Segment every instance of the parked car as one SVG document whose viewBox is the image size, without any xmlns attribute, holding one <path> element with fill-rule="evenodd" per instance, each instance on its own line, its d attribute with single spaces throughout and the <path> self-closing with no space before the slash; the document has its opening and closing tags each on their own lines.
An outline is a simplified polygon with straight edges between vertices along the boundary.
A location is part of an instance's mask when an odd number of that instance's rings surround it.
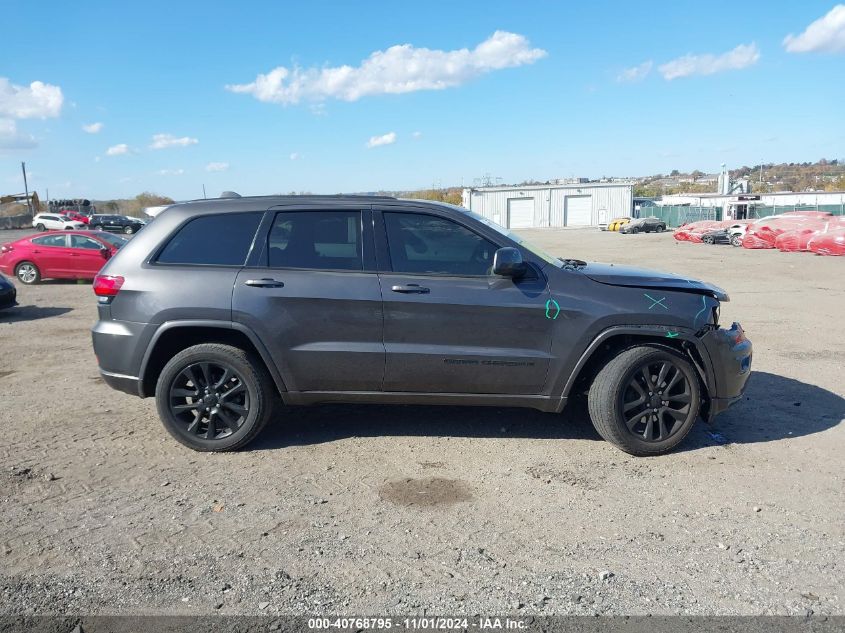
<svg viewBox="0 0 845 633">
<path fill-rule="evenodd" d="M 484 217 L 448 204 L 383 197 L 271 197 L 196 200 L 171 206 L 105 265 L 93 284 L 100 314 L 91 334 L 102 377 L 113 388 L 142 397 L 154 396 L 164 428 L 178 441 L 198 451 L 231 451 L 252 442 L 271 418 L 284 415 L 275 402 L 300 405 L 333 402 L 520 406 L 558 413 L 575 394 L 587 393 L 591 419 L 602 437 L 633 455 L 665 453 L 682 441 L 700 414 L 708 420 L 741 398 L 750 370 L 752 347 L 738 323 L 726 330 L 719 327 L 719 305 L 729 297 L 714 285 L 674 275 L 553 257 Z"/>
<path fill-rule="evenodd" d="M 608 225 L 607 228 L 608 231 L 619 231 L 622 227 L 627 224 L 631 221 L 631 217 L 621 217 L 613 219 Z"/>
<path fill-rule="evenodd" d="M 93 279 L 108 259 L 114 255 L 127 241 L 123 238 L 99 231 L 65 231 L 65 232 L 31 236 L 13 242 L 0 245 L 0 271 L 8 275 L 13 275 L 24 284 L 35 284 L 47 278 Z"/>
<path fill-rule="evenodd" d="M 619 230 L 620 233 L 629 234 L 656 232 L 662 232 L 666 230 L 666 222 L 655 217 L 649 217 L 634 219 L 622 226 Z"/>
<path fill-rule="evenodd" d="M 0 274 L 0 309 L 8 308 L 17 305 L 16 300 L 16 288 L 7 278 Z"/>
<path fill-rule="evenodd" d="M 736 247 L 742 246 L 742 240 L 747 228 L 748 224 L 735 224 L 731 226 L 706 232 L 701 237 L 701 242 L 708 244 L 730 244 Z"/>
<path fill-rule="evenodd" d="M 133 234 L 140 230 L 146 223 L 137 218 L 119 215 L 102 215 L 96 214 L 91 216 L 89 224 L 89 228 L 100 230 L 115 232 L 121 232 L 125 234 Z"/>
<path fill-rule="evenodd" d="M 75 211 L 67 210 L 62 210 L 61 214 L 65 217 L 75 221 L 81 222 L 86 225 L 88 225 L 90 221 L 90 217 L 84 214 L 79 213 Z"/>
<path fill-rule="evenodd" d="M 42 213 L 34 216 L 32 223 L 33 227 L 40 231 L 51 230 L 75 230 L 82 229 L 86 226 L 83 222 L 75 220 L 63 215 L 57 214 Z"/>
</svg>

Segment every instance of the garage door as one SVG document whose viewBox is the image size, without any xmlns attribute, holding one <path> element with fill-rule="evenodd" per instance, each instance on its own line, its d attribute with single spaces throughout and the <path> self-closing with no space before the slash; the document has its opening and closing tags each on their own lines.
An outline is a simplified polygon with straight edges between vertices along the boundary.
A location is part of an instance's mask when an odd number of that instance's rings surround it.
<svg viewBox="0 0 845 633">
<path fill-rule="evenodd" d="M 508 200 L 508 228 L 529 228 L 534 226 L 534 202 L 533 198 L 521 198 L 517 199 L 512 199 Z"/>
<path fill-rule="evenodd" d="M 592 224 L 592 198 L 588 195 L 583 196 L 566 196 L 566 226 L 588 226 Z"/>
</svg>

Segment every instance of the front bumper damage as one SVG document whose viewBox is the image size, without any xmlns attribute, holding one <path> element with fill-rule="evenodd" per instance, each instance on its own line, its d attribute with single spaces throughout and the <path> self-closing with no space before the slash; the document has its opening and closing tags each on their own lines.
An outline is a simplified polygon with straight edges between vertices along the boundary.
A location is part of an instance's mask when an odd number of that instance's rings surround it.
<svg viewBox="0 0 845 633">
<path fill-rule="evenodd" d="M 709 422 L 715 416 L 722 412 L 741 399 L 751 373 L 752 343 L 746 337 L 743 329 L 739 323 L 734 322 L 729 329 L 715 328 L 708 331 L 701 336 L 700 340 L 709 357 L 711 370 L 708 380 L 709 401 L 702 416 Z"/>
</svg>

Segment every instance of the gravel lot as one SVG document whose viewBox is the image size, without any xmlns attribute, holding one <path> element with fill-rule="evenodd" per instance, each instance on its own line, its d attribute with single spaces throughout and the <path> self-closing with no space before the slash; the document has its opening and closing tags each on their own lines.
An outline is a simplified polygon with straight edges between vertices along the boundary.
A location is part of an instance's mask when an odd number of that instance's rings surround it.
<svg viewBox="0 0 845 633">
<path fill-rule="evenodd" d="M 845 614 L 845 542 L 843 490 L 845 424 L 844 260 L 817 256 L 676 243 L 669 234 L 626 236 L 595 231 L 537 230 L 523 232 L 558 255 L 660 268 L 712 281 L 728 290 L 733 300 L 722 307 L 722 321 L 740 320 L 755 345 L 754 372 L 746 399 L 708 426 L 700 422 L 678 452 L 658 458 L 631 458 L 597 438 L 582 407 L 560 415 L 508 409 L 333 405 L 288 411 L 247 451 L 222 455 L 194 453 L 173 441 L 160 426 L 153 403 L 111 391 L 99 378 L 88 332 L 97 315 L 90 284 L 55 283 L 19 288 L 20 307 L 0 313 L 0 553 L 0 613 L 165 614 L 260 613 L 481 614 Z M 24 233 L 5 231 L 1 243 Z"/>
</svg>

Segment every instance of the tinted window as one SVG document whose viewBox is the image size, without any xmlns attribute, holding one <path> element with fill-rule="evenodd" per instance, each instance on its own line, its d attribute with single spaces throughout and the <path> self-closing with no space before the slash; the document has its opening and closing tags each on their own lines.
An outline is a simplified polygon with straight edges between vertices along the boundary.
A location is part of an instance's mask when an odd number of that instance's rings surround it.
<svg viewBox="0 0 845 633">
<path fill-rule="evenodd" d="M 92 239 L 85 236 L 75 235 L 70 235 L 70 248 L 79 248 L 97 250 L 104 248 L 104 245 Z"/>
<path fill-rule="evenodd" d="M 269 266 L 331 270 L 362 270 L 361 227 L 361 217 L 359 211 L 307 211 L 303 212 L 282 212 L 277 214 L 268 238 Z"/>
<path fill-rule="evenodd" d="M 49 236 L 45 236 L 32 239 L 32 243 L 42 246 L 66 247 L 66 235 L 51 235 Z"/>
<path fill-rule="evenodd" d="M 240 266 L 244 265 L 249 249 L 262 216 L 261 212 L 242 213 L 202 216 L 189 221 L 173 236 L 157 258 L 157 263 L 172 264 L 198 264 Z"/>
<path fill-rule="evenodd" d="M 496 245 L 459 224 L 436 216 L 402 213 L 384 213 L 392 268 L 394 272 L 417 273 L 435 273 L 459 275 L 487 275 L 491 273 Z"/>
<path fill-rule="evenodd" d="M 119 236 L 107 233 L 98 233 L 98 237 L 103 240 L 109 243 L 113 246 L 119 249 L 126 244 L 128 240 Z"/>
</svg>

